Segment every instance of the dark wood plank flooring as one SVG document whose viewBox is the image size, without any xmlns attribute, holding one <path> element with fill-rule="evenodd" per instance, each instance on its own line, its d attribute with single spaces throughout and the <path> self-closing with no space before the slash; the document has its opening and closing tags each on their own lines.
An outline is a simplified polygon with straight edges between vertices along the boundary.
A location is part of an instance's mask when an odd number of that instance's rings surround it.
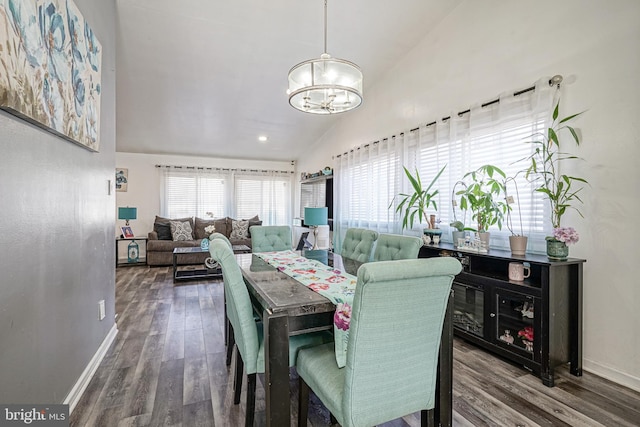
<svg viewBox="0 0 640 427">
<path fill-rule="evenodd" d="M 232 374 L 225 364 L 225 349 L 223 339 L 223 294 L 221 281 L 188 282 L 173 286 L 170 268 L 127 267 L 116 269 L 116 306 L 118 335 L 71 416 L 71 426 L 240 426 L 244 424 L 244 404 L 232 405 Z M 640 394 L 589 373 L 580 378 L 569 375 L 567 369 L 561 369 L 554 388 L 545 387 L 541 381 L 522 368 L 500 359 L 457 338 L 454 345 L 454 426 L 640 426 Z M 309 426 L 330 426 L 328 412 L 313 395 L 309 410 Z M 256 396 L 256 425 L 265 425 L 264 390 L 259 378 Z M 419 426 L 418 414 L 383 424 L 387 427 Z M 292 418 L 297 416 L 297 382 L 292 369 Z"/>
</svg>

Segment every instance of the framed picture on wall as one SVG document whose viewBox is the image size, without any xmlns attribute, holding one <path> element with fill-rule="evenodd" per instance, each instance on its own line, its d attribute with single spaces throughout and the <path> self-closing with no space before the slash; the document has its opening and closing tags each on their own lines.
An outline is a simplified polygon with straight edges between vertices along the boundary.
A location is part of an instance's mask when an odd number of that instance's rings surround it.
<svg viewBox="0 0 640 427">
<path fill-rule="evenodd" d="M 116 177 L 115 181 L 116 185 L 116 191 L 121 192 L 125 192 L 127 191 L 128 183 L 128 169 L 124 168 L 116 168 Z"/>
<path fill-rule="evenodd" d="M 122 236 L 125 238 L 133 238 L 134 236 L 134 234 L 131 227 L 129 226 L 123 226 L 122 228 L 121 226 Z"/>
</svg>

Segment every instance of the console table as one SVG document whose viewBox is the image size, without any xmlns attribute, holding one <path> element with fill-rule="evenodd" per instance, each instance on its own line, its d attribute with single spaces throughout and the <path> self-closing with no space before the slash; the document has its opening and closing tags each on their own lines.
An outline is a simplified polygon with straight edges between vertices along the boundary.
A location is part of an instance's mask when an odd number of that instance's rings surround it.
<svg viewBox="0 0 640 427">
<path fill-rule="evenodd" d="M 512 256 L 509 251 L 494 250 L 484 253 L 458 250 L 450 244 L 442 243 L 438 245 L 426 245 L 421 248 L 419 257 L 451 256 L 456 258 L 463 264 L 463 270 L 453 281 L 454 299 L 453 323 L 455 335 L 524 366 L 542 379 L 543 384 L 550 387 L 554 386 L 554 368 L 562 364 L 570 362 L 570 373 L 576 376 L 582 376 L 582 335 L 583 265 L 586 260 L 570 258 L 565 261 L 551 261 L 543 255 Z M 530 276 L 521 282 L 508 280 L 509 262 L 518 262 L 530 266 Z"/>
</svg>

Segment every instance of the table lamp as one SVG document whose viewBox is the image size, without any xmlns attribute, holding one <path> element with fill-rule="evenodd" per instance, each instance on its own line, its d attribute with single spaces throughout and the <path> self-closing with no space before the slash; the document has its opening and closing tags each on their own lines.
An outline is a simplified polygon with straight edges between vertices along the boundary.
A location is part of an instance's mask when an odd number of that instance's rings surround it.
<svg viewBox="0 0 640 427">
<path fill-rule="evenodd" d="M 314 241 L 313 250 L 317 250 L 318 246 L 317 241 L 318 243 L 318 226 L 324 225 L 328 224 L 328 207 L 305 207 L 304 224 L 313 228 L 314 228 Z"/>
<path fill-rule="evenodd" d="M 118 219 L 121 220 L 126 220 L 125 226 L 129 226 L 129 220 L 133 220 L 137 219 L 137 208 L 133 207 L 119 207 L 118 210 Z"/>
</svg>

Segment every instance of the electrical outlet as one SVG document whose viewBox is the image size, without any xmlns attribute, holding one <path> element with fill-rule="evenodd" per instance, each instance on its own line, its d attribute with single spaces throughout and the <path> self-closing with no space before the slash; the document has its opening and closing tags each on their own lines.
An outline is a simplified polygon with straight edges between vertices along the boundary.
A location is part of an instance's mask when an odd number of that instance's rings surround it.
<svg viewBox="0 0 640 427">
<path fill-rule="evenodd" d="M 104 319 L 106 315 L 105 304 L 105 300 L 101 300 L 98 302 L 99 308 L 99 320 L 103 320 Z"/>
</svg>

